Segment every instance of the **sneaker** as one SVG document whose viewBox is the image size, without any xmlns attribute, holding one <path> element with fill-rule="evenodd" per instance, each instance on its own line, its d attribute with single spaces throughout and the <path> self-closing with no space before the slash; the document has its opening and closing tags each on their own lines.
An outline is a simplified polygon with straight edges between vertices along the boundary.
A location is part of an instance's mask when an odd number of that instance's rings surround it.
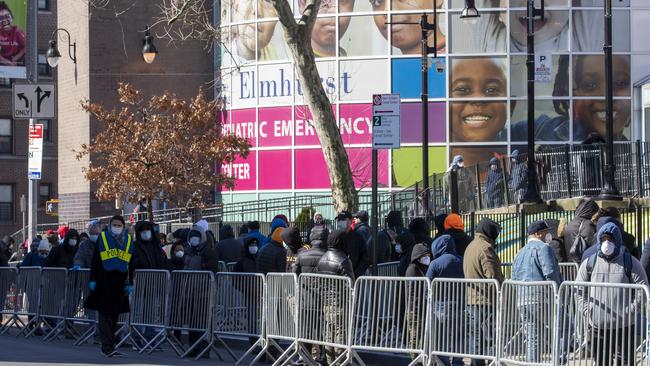
<svg viewBox="0 0 650 366">
<path fill-rule="evenodd" d="M 110 357 L 118 358 L 121 357 L 125 356 L 125 355 L 121 353 L 116 350 L 115 350 L 111 352 L 111 356 Z"/>
</svg>

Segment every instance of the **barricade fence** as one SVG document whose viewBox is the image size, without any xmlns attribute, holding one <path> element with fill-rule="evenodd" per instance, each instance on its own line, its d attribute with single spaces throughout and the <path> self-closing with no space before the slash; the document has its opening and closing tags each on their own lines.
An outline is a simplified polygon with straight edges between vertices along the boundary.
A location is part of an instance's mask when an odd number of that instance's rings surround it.
<svg viewBox="0 0 650 366">
<path fill-rule="evenodd" d="M 128 333 L 119 337 L 123 341 L 129 339 L 143 352 L 150 352 L 167 342 L 180 357 L 199 356 L 223 347 L 238 365 L 250 356 L 255 348 L 262 348 L 252 362 L 264 355 L 270 356 L 279 365 L 289 364 L 299 357 L 306 360 L 323 346 L 329 364 L 364 364 L 361 352 L 403 353 L 411 357 L 411 364 L 439 363 L 455 365 L 467 359 L 514 365 L 576 365 L 649 364 L 648 322 L 650 311 L 650 289 L 644 285 L 565 282 L 558 288 L 554 282 L 525 282 L 506 280 L 501 286 L 494 280 L 462 279 L 436 279 L 431 282 L 425 278 L 361 277 L 354 282 L 346 277 L 311 274 L 270 273 L 266 275 L 249 273 L 217 273 L 198 271 L 172 271 L 141 270 L 135 272 L 130 314 L 119 317 Z M 0 268 L 1 332 L 17 329 L 18 335 L 31 336 L 42 323 L 50 327 L 45 340 L 59 339 L 64 331 L 72 331 L 77 342 L 93 335 L 95 319 L 82 305 L 88 293 L 88 270 L 77 271 L 52 268 Z M 250 339 L 254 344 L 242 355 L 236 355 L 225 342 L 227 338 Z M 576 273 L 576 264 L 562 264 L 562 271 L 567 279 Z M 179 339 L 180 332 L 189 332 L 190 344 L 186 347 Z"/>
</svg>

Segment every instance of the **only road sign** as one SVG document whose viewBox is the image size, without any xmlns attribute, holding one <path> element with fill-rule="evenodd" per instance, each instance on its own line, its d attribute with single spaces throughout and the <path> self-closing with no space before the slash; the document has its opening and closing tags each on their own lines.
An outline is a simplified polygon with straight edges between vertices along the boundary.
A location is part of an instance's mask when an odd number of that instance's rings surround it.
<svg viewBox="0 0 650 366">
<path fill-rule="evenodd" d="M 55 118 L 55 87 L 53 83 L 41 83 L 37 84 L 19 83 L 14 83 L 13 88 L 13 117 L 17 119 L 42 118 Z"/>
</svg>

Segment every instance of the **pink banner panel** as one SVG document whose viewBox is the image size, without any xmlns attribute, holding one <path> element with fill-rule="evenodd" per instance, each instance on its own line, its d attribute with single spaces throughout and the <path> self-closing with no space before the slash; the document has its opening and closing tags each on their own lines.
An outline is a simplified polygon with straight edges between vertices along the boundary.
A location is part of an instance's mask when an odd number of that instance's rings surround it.
<svg viewBox="0 0 650 366">
<path fill-rule="evenodd" d="M 295 164 L 296 170 L 296 189 L 330 189 L 330 180 L 323 154 L 321 149 L 305 149 L 303 150 L 296 150 L 296 160 Z M 371 166 L 371 148 L 351 148 L 347 150 L 354 181 L 357 188 L 366 188 L 371 186 L 371 179 L 372 175 Z M 379 187 L 385 187 L 388 185 L 388 150 L 380 150 L 378 156 L 378 171 Z"/>
<path fill-rule="evenodd" d="M 299 146 L 310 145 L 320 145 L 320 143 L 313 125 L 312 114 L 307 106 L 296 106 L 294 119 L 295 121 L 295 145 Z M 336 116 L 336 106 L 331 106 Z"/>
<path fill-rule="evenodd" d="M 371 127 L 372 123 L 372 104 L 341 104 L 339 108 L 340 117 L 339 120 L 339 127 L 344 144 L 370 144 L 372 141 Z"/>
<path fill-rule="evenodd" d="M 244 109 L 240 110 L 231 110 L 229 123 L 224 124 L 224 133 L 229 134 L 234 134 L 239 137 L 247 138 L 252 147 L 256 147 L 257 128 L 256 115 L 255 109 Z"/>
<path fill-rule="evenodd" d="M 259 173 L 261 178 L 259 184 L 259 189 L 273 190 L 288 189 L 292 188 L 291 180 L 292 178 L 292 154 L 291 150 L 275 150 L 273 151 L 259 151 Z"/>
<path fill-rule="evenodd" d="M 291 112 L 291 107 L 273 107 L 269 108 L 259 108 L 259 146 L 274 146 L 272 147 L 282 146 L 291 147 L 292 143 L 293 123 Z"/>
<path fill-rule="evenodd" d="M 241 191 L 256 190 L 256 160 L 255 151 L 251 151 L 247 158 L 237 157 L 232 164 L 221 164 L 221 171 L 230 176 L 235 178 L 235 186 L 232 191 Z"/>
</svg>

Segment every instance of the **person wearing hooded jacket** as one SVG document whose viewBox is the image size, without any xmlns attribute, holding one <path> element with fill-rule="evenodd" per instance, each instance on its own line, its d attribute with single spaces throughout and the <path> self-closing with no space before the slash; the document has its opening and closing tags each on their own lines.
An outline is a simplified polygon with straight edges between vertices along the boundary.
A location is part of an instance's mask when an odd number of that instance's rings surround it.
<svg viewBox="0 0 650 366">
<path fill-rule="evenodd" d="M 265 275 L 269 273 L 278 273 L 285 272 L 287 267 L 287 250 L 283 244 L 282 234 L 285 229 L 282 227 L 278 227 L 274 231 L 268 244 L 261 248 L 258 252 L 256 260 L 257 272 Z"/>
<path fill-rule="evenodd" d="M 132 278 L 135 270 L 145 270 L 149 269 L 156 270 L 162 270 L 168 268 L 165 254 L 161 247 L 157 233 L 155 232 L 153 224 L 147 221 L 140 221 L 135 224 L 135 238 L 133 254 L 129 268 Z"/>
<path fill-rule="evenodd" d="M 408 268 L 411 262 L 412 251 L 416 243 L 415 239 L 413 235 L 410 231 L 404 231 L 395 238 L 395 252 L 400 254 L 399 261 L 398 272 L 399 276 L 405 276 Z"/>
<path fill-rule="evenodd" d="M 257 268 L 256 265 L 256 259 L 259 248 L 259 241 L 256 237 L 248 236 L 242 240 L 244 245 L 243 249 L 242 258 L 235 266 L 234 272 L 245 273 L 256 273 Z"/>
<path fill-rule="evenodd" d="M 570 260 L 576 263 L 580 263 L 582 258 L 582 252 L 576 252 L 572 253 L 571 248 L 579 235 L 585 242 L 588 247 L 594 242 L 596 231 L 596 226 L 591 220 L 593 216 L 597 213 L 599 208 L 597 204 L 592 198 L 580 204 L 576 210 L 574 219 L 569 222 L 564 231 L 564 237 L 565 253 Z"/>
<path fill-rule="evenodd" d="M 285 215 L 277 215 L 272 219 L 271 224 L 271 230 L 269 234 L 262 245 L 261 244 L 260 250 L 268 244 L 273 240 L 273 235 L 276 231 L 279 228 L 286 229 L 288 226 L 288 222 Z"/>
<path fill-rule="evenodd" d="M 447 216 L 447 214 L 446 213 L 442 213 L 437 215 L 434 217 L 434 224 L 436 229 L 436 233 L 433 239 L 436 239 L 443 234 L 445 230 L 444 225 L 445 220 Z"/>
<path fill-rule="evenodd" d="M 426 277 L 432 281 L 437 278 L 463 278 L 463 259 L 456 252 L 454 240 L 450 235 L 443 235 L 432 242 L 431 247 L 432 258 L 427 270 Z M 453 329 L 453 324 L 459 324 L 459 319 L 453 318 L 457 315 L 449 309 L 457 306 L 455 299 L 445 300 L 434 302 L 434 315 L 437 319 L 439 326 L 448 326 Z M 441 362 L 445 365 L 464 365 L 462 359 L 457 358 L 453 358 L 440 357 Z M 456 341 L 460 341 L 460 334 L 453 334 L 452 337 Z"/>
<path fill-rule="evenodd" d="M 48 240 L 44 239 L 39 239 L 39 237 L 35 237 L 33 241 L 36 245 L 36 250 L 33 250 L 25 256 L 19 267 L 44 267 L 48 255 L 50 250 L 50 245 Z"/>
<path fill-rule="evenodd" d="M 404 227 L 404 223 L 400 211 L 389 211 L 385 220 L 386 228 L 378 231 L 377 240 L 377 264 L 392 261 L 396 261 L 400 260 L 401 253 L 397 253 L 393 248 L 395 245 L 395 239 L 406 230 Z M 404 272 L 406 268 L 404 267 Z"/>
<path fill-rule="evenodd" d="M 474 240 L 468 245 L 463 258 L 463 270 L 465 279 L 496 279 L 499 284 L 503 283 L 504 277 L 502 272 L 500 259 L 496 251 L 496 242 L 502 227 L 496 222 L 488 218 L 484 218 L 477 224 Z M 494 329 L 496 320 L 492 315 L 491 309 L 495 304 L 491 304 L 490 297 L 485 293 L 488 288 L 469 286 L 467 290 L 467 303 L 466 310 L 467 318 L 470 328 L 466 338 L 472 354 L 494 354 L 493 348 L 496 341 L 491 337 L 492 333 L 484 330 Z M 487 366 L 488 362 L 484 360 L 473 359 L 470 363 L 474 366 Z"/>
<path fill-rule="evenodd" d="M 488 204 L 488 208 L 497 208 L 503 206 L 505 189 L 504 184 L 504 175 L 497 158 L 496 157 L 492 157 L 489 162 L 489 170 L 486 185 L 486 195 Z"/>
<path fill-rule="evenodd" d="M 427 246 L 434 240 L 430 236 L 428 226 L 424 218 L 419 217 L 413 219 L 409 224 L 408 229 L 413 235 L 416 243 L 424 244 Z"/>
<path fill-rule="evenodd" d="M 356 278 L 364 275 L 370 264 L 370 254 L 366 243 L 361 235 L 353 230 L 352 225 L 352 215 L 347 211 L 342 211 L 337 215 L 336 220 L 337 229 L 344 230 L 346 234 L 344 239 L 346 244 L 345 250 L 352 263 Z"/>
<path fill-rule="evenodd" d="M 170 257 L 168 260 L 168 266 L 169 270 L 173 271 L 178 270 L 184 270 L 184 264 L 185 251 L 186 251 L 184 243 L 182 241 L 178 241 L 173 243 L 170 247 Z"/>
<path fill-rule="evenodd" d="M 643 306 L 644 300 L 641 292 L 636 291 L 637 297 L 632 300 L 629 289 L 619 287 L 605 289 L 590 287 L 588 297 L 580 291 L 576 292 L 577 297 L 576 301 L 579 309 L 588 309 L 585 315 L 589 324 L 592 328 L 589 348 L 596 365 L 633 364 L 636 358 L 635 351 L 636 321 L 635 310 Z M 639 261 L 623 249 L 623 242 L 620 229 L 616 223 L 608 222 L 601 227 L 597 233 L 597 240 L 596 244 L 598 251 L 581 263 L 577 276 L 576 281 L 583 282 L 618 284 L 635 284 L 647 286 L 648 280 L 645 270 Z"/>
<path fill-rule="evenodd" d="M 286 229 L 281 233 L 281 237 L 283 241 L 287 247 L 287 251 L 286 272 L 294 272 L 294 267 L 296 263 L 298 255 L 310 247 L 306 245 L 303 245 L 299 230 L 295 227 L 291 227 Z"/>
<path fill-rule="evenodd" d="M 241 240 L 235 239 L 233 227 L 227 224 L 222 226 L 219 232 L 219 237 L 220 241 L 216 244 L 216 250 L 220 260 L 227 263 L 238 262 L 242 259 L 243 251 L 243 244 Z"/>
<path fill-rule="evenodd" d="M 81 242 L 77 251 L 74 258 L 74 269 L 86 268 L 90 268 L 94 251 L 97 245 L 98 238 L 101 231 L 101 222 L 97 220 L 90 220 L 86 226 L 89 238 Z"/>
<path fill-rule="evenodd" d="M 632 235 L 632 240 L 625 240 L 625 232 L 622 224 L 619 220 L 614 217 L 605 216 L 598 219 L 596 226 L 596 233 L 605 225 L 609 223 L 613 223 L 617 226 L 621 234 L 623 246 L 623 249 L 630 253 L 634 257 L 638 259 L 640 257 L 638 248 L 635 243 L 634 237 Z M 594 254 L 598 253 L 599 247 L 595 244 L 598 244 L 598 239 L 599 238 L 595 237 L 595 242 L 583 252 L 581 262 L 585 260 Z"/>
<path fill-rule="evenodd" d="M 415 296 L 417 286 L 412 286 L 415 288 L 407 290 L 407 293 L 410 294 L 410 305 L 407 309 L 406 314 L 406 324 L 408 325 L 409 337 L 409 348 L 418 348 L 417 342 L 425 322 L 423 318 L 425 313 L 423 311 L 426 305 L 422 299 Z M 413 248 L 411 255 L 411 262 L 406 271 L 406 277 L 418 277 L 422 278 L 426 277 L 426 273 L 431 260 L 431 252 L 426 244 L 418 243 Z M 411 354 L 411 358 L 415 360 L 418 354 Z"/>
<path fill-rule="evenodd" d="M 56 267 L 69 269 L 73 268 L 75 255 L 77 251 L 79 240 L 79 233 L 74 229 L 69 229 L 65 236 L 62 244 L 51 249 L 50 253 L 46 260 L 45 267 Z"/>
<path fill-rule="evenodd" d="M 465 229 L 463 221 L 461 216 L 455 213 L 451 213 L 445 218 L 444 225 L 445 230 L 442 235 L 450 235 L 454 240 L 455 245 L 457 253 L 459 256 L 463 257 L 467 246 L 471 243 L 472 239 L 470 236 L 465 233 Z"/>
<path fill-rule="evenodd" d="M 304 273 L 314 273 L 320 259 L 325 253 L 327 250 L 327 243 L 329 231 L 326 227 L 322 230 L 316 231 L 312 231 L 310 239 L 310 243 L 311 247 L 299 253 L 292 271 L 297 275 Z"/>
<path fill-rule="evenodd" d="M 320 259 L 316 267 L 316 272 L 320 274 L 339 276 L 345 276 L 349 278 L 354 282 L 355 276 L 352 264 L 345 251 L 346 244 L 345 239 L 347 233 L 343 230 L 335 230 L 328 236 L 328 248 L 326 252 Z M 337 288 L 333 286 L 329 287 L 320 288 L 319 291 L 323 291 L 323 295 L 326 300 L 323 309 L 323 313 L 325 321 L 325 340 L 332 343 L 343 344 L 346 331 L 341 326 L 341 321 L 345 315 L 343 312 L 343 304 L 338 303 L 339 298 Z M 337 349 L 333 347 L 325 347 L 326 358 L 328 364 L 332 364 L 343 351 L 343 349 Z"/>
</svg>

